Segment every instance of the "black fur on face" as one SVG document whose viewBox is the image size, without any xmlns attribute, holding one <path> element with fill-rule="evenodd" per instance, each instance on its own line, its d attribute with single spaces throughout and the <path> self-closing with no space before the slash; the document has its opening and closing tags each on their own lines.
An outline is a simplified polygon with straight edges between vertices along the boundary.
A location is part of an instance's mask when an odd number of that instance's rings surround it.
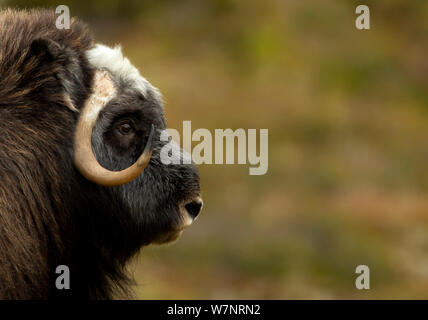
<svg viewBox="0 0 428 320">
<path fill-rule="evenodd" d="M 167 165 L 163 164 L 160 159 L 160 150 L 167 142 L 160 142 L 160 135 L 162 130 L 166 129 L 166 123 L 161 102 L 157 94 L 150 89 L 143 95 L 135 89 L 128 87 L 122 83 L 117 85 L 118 93 L 104 108 L 99 117 L 93 132 L 92 139 L 93 149 L 96 157 L 100 164 L 106 168 L 115 171 L 127 168 L 137 160 L 145 146 L 150 132 L 151 124 L 155 126 L 156 130 L 153 140 L 153 153 L 149 164 L 139 177 L 127 184 L 116 187 L 108 188 L 107 192 L 111 194 L 112 205 L 117 207 L 118 222 L 120 227 L 120 219 L 127 222 L 119 232 L 123 233 L 123 237 L 130 240 L 128 249 L 133 249 L 153 242 L 157 243 L 168 242 L 176 239 L 182 231 L 184 222 L 183 209 L 184 205 L 200 195 L 199 178 L 196 168 L 193 164 Z"/>
</svg>

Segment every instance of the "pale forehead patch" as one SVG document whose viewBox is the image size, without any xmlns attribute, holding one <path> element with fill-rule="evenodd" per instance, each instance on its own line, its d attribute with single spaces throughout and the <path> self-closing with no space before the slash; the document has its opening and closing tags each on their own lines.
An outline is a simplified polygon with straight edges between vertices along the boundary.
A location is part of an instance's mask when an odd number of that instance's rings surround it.
<svg viewBox="0 0 428 320">
<path fill-rule="evenodd" d="M 87 102 L 90 106 L 89 110 L 86 114 L 86 121 L 91 121 L 96 120 L 101 109 L 116 95 L 117 91 L 115 87 L 114 83 L 110 76 L 108 72 L 104 70 L 97 70 L 95 73 L 92 87 L 93 91 L 89 98 Z"/>
<path fill-rule="evenodd" d="M 145 96 L 149 90 L 152 91 L 155 96 L 160 99 L 160 92 L 150 84 L 139 72 L 122 53 L 120 45 L 113 48 L 100 44 L 99 44 L 85 53 L 90 64 L 97 69 L 105 69 L 110 71 L 112 75 L 130 83 L 134 89 L 135 89 Z"/>
<path fill-rule="evenodd" d="M 112 80 L 110 76 L 107 71 L 102 70 L 98 70 L 95 74 L 94 76 L 94 80 L 93 89 L 94 93 L 101 98 L 108 98 L 116 94 L 116 89 Z"/>
</svg>

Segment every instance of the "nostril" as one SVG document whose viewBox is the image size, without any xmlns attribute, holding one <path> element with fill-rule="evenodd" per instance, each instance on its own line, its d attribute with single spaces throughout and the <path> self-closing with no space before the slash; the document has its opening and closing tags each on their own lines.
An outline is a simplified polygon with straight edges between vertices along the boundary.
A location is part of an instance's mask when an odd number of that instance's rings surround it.
<svg viewBox="0 0 428 320">
<path fill-rule="evenodd" d="M 203 204 L 202 200 L 198 199 L 198 200 L 193 201 L 185 205 L 185 208 L 189 214 L 193 219 L 197 219 L 196 218 L 200 212 L 201 209 Z"/>
</svg>

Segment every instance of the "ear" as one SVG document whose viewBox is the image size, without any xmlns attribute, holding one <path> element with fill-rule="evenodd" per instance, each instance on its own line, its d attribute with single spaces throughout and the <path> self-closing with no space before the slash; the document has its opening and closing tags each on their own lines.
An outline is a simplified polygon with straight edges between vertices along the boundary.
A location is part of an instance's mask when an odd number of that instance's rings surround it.
<svg viewBox="0 0 428 320">
<path fill-rule="evenodd" d="M 55 77 L 59 80 L 63 89 L 63 101 L 64 105 L 74 112 L 78 112 L 76 105 L 82 104 L 83 97 L 81 97 L 82 93 L 87 94 L 88 89 L 84 87 L 86 85 L 80 80 L 84 77 L 80 63 L 80 59 L 77 53 L 72 49 L 64 46 L 51 39 L 43 38 L 39 38 L 32 41 L 28 55 L 35 58 L 39 67 L 49 71 L 55 73 Z"/>
<path fill-rule="evenodd" d="M 64 50 L 58 43 L 52 40 L 45 38 L 38 38 L 34 40 L 33 40 L 30 47 L 30 51 L 29 54 L 40 57 L 45 57 L 50 61 L 52 62 L 58 58 Z"/>
</svg>

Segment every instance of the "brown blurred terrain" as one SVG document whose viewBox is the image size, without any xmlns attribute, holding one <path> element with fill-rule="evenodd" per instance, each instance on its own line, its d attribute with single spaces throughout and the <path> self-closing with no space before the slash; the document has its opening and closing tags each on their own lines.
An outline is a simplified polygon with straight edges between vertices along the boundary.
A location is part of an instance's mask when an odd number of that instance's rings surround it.
<svg viewBox="0 0 428 320">
<path fill-rule="evenodd" d="M 130 269 L 138 279 L 137 297 L 143 299 L 206 299 L 399 298 L 428 298 L 428 99 L 428 2 L 424 0 L 374 0 L 368 2 L 371 12 L 371 31 L 360 31 L 355 28 L 355 1 L 331 1 L 286 0 L 136 1 L 97 1 L 86 2 L 68 1 L 71 14 L 87 21 L 93 29 L 98 40 L 111 45 L 121 43 L 125 53 L 147 78 L 164 93 L 168 127 L 182 129 L 182 120 L 192 120 L 192 130 L 199 128 L 269 128 L 269 170 L 265 176 L 248 176 L 248 165 L 201 165 L 200 169 L 205 207 L 198 221 L 173 245 L 146 247 Z M 367 264 L 371 271 L 371 290 L 361 292 L 355 288 L 355 266 Z M 41 5 L 55 7 L 60 4 L 53 1 L 8 1 L 12 5 L 25 7 Z"/>
</svg>

